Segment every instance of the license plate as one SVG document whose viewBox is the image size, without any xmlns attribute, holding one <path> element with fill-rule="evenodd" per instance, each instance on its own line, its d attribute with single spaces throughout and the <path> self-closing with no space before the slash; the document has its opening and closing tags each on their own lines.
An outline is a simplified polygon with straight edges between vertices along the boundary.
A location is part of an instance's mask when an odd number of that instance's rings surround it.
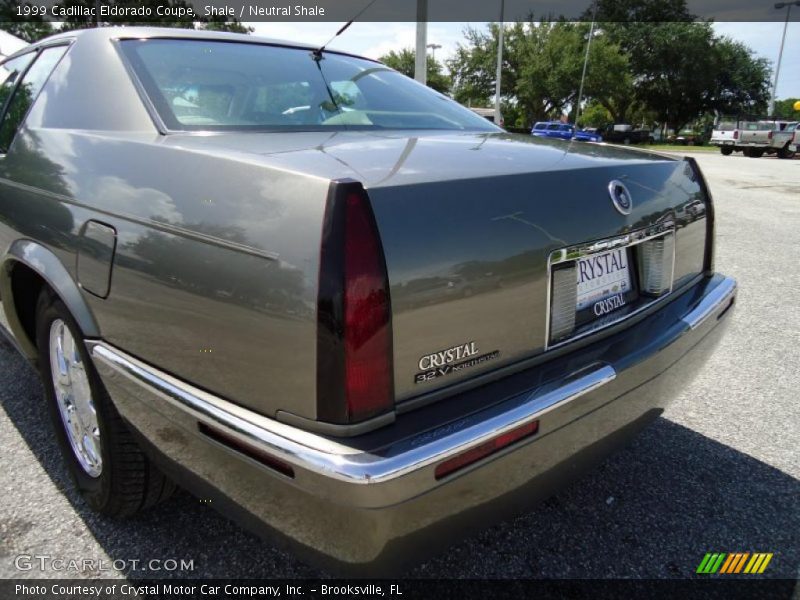
<svg viewBox="0 0 800 600">
<path fill-rule="evenodd" d="M 627 249 L 621 248 L 579 259 L 577 265 L 577 291 L 576 310 L 580 311 L 589 308 L 599 309 L 594 311 L 596 315 L 604 314 L 625 305 L 624 295 L 631 291 L 631 281 Z"/>
</svg>

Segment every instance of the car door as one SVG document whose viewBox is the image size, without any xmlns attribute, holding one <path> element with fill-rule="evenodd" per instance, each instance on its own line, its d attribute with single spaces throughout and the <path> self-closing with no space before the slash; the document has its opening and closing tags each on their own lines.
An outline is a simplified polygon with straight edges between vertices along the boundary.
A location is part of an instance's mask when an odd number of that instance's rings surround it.
<svg viewBox="0 0 800 600">
<path fill-rule="evenodd" d="M 552 123 L 547 126 L 546 134 L 548 138 L 549 137 L 559 139 L 561 138 L 560 125 L 557 123 Z"/>
</svg>

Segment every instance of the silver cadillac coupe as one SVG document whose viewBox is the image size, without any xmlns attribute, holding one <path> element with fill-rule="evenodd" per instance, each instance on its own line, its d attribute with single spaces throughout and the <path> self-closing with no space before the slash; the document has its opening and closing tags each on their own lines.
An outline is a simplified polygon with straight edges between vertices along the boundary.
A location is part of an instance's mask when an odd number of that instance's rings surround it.
<svg viewBox="0 0 800 600">
<path fill-rule="evenodd" d="M 684 388 L 715 346 L 735 300 L 736 283 L 714 271 L 712 198 L 694 161 L 593 144 L 513 136 L 445 97 L 371 60 L 306 46 L 237 35 L 159 29 L 109 28 L 51 36 L 2 62 L 0 151 L 0 312 L 13 344 L 39 369 L 63 457 L 88 505 L 102 513 L 122 517 L 155 504 L 179 483 L 247 525 L 343 568 L 390 569 L 548 495 L 662 413 L 670 397 Z"/>
</svg>

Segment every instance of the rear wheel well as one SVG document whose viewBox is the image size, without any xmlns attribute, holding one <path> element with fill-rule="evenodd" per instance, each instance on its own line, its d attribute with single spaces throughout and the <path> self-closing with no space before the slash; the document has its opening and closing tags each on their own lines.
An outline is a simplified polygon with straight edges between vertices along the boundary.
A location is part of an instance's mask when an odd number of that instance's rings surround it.
<svg viewBox="0 0 800 600">
<path fill-rule="evenodd" d="M 49 289 L 47 282 L 35 271 L 26 265 L 18 262 L 12 268 L 10 274 L 10 281 L 13 299 L 13 309 L 20 324 L 31 345 L 36 347 L 36 311 L 39 295 L 43 289 Z"/>
</svg>

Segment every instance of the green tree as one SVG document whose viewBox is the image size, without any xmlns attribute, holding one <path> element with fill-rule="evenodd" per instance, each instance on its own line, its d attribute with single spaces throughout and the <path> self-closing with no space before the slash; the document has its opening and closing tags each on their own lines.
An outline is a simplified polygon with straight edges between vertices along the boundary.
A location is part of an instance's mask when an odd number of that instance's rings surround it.
<svg viewBox="0 0 800 600">
<path fill-rule="evenodd" d="M 599 101 L 589 101 L 582 111 L 577 125 L 581 127 L 601 127 L 615 120 L 610 112 Z"/>
<path fill-rule="evenodd" d="M 465 43 L 459 43 L 453 57 L 447 62 L 452 78 L 452 90 L 454 98 L 459 102 L 467 105 L 488 106 L 495 90 L 495 69 L 499 27 L 495 23 L 489 25 L 489 32 L 468 26 L 463 32 Z M 510 83 L 515 81 L 515 70 L 511 65 L 513 58 L 511 50 L 514 43 L 513 39 L 507 39 L 504 50 L 503 75 L 503 90 L 507 93 Z M 506 28 L 509 38 L 513 29 Z"/>
<path fill-rule="evenodd" d="M 657 120 L 667 123 L 676 130 L 708 111 L 717 111 L 725 113 L 762 112 L 766 108 L 770 72 L 768 60 L 758 58 L 743 44 L 715 35 L 710 22 L 695 22 L 695 17 L 688 11 L 685 0 L 598 0 L 597 20 L 602 21 L 603 30 L 629 58 L 629 72 L 636 90 L 634 108 L 654 113 Z"/>
<path fill-rule="evenodd" d="M 780 118 L 790 120 L 800 120 L 800 110 L 795 110 L 794 107 L 795 103 L 799 102 L 800 98 L 788 98 L 781 100 L 777 100 L 775 104 L 774 115 Z"/>
<path fill-rule="evenodd" d="M 255 30 L 252 27 L 243 25 L 242 23 L 237 20 L 229 21 L 218 16 L 206 18 L 208 19 L 200 23 L 200 28 L 207 30 L 249 34 Z"/>
<path fill-rule="evenodd" d="M 40 16 L 31 16 L 21 17 L 17 15 L 17 10 L 18 6 L 31 6 L 31 2 L 17 2 L 13 0 L 0 0 L 0 29 L 1 29 L 27 42 L 32 43 L 37 41 L 53 33 L 53 29 L 52 25 Z"/>
<path fill-rule="evenodd" d="M 547 21 L 514 24 L 506 27 L 502 71 L 502 99 L 506 121 L 508 125 L 527 126 L 534 121 L 560 116 L 567 108 L 575 111 L 590 24 Z M 463 103 L 488 103 L 494 95 L 497 41 L 499 36 L 499 27 L 493 23 L 487 31 L 471 29 L 465 31 L 466 43 L 459 45 L 453 58 L 448 63 L 454 78 L 454 98 Z M 626 75 L 628 69 L 627 58 L 616 43 L 609 37 L 599 32 L 593 39 L 584 91 L 584 99 L 602 98 L 603 105 L 614 114 L 624 112 L 631 101 L 622 102 L 625 95 L 632 96 L 632 79 Z"/>
<path fill-rule="evenodd" d="M 389 67 L 398 71 L 409 77 L 414 77 L 415 65 L 415 51 L 409 48 L 405 48 L 398 52 L 393 50 L 378 59 Z M 444 73 L 442 64 L 437 61 L 431 56 L 427 56 L 426 71 L 427 69 L 427 85 L 432 88 L 442 93 L 449 93 L 451 85 L 451 81 L 448 75 Z"/>
<path fill-rule="evenodd" d="M 596 10 L 589 8 L 584 12 L 582 19 L 587 21 L 593 19 L 608 24 L 613 23 L 627 29 L 635 29 L 640 23 L 691 22 L 697 18 L 689 12 L 686 0 L 596 0 Z"/>
<path fill-rule="evenodd" d="M 712 43 L 711 55 L 713 60 L 712 67 L 714 74 L 712 78 L 713 86 L 709 99 L 709 108 L 723 114 L 762 113 L 766 112 L 770 96 L 771 67 L 768 59 L 756 57 L 750 49 L 740 42 L 734 41 L 726 37 L 716 37 Z"/>
</svg>

